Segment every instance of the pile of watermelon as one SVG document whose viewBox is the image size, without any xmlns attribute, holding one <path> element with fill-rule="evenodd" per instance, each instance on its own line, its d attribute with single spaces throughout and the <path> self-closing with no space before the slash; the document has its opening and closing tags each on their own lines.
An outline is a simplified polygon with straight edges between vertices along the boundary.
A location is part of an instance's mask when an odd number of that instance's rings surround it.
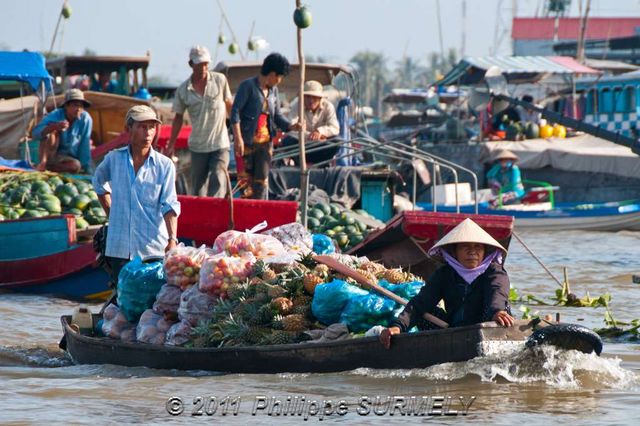
<svg viewBox="0 0 640 426">
<path fill-rule="evenodd" d="M 91 225 L 98 225 L 107 222 L 107 217 L 90 182 L 85 180 L 76 179 L 49 172 L 37 172 L 3 171 L 0 175 L 0 220 L 11 220 L 23 218 L 34 218 L 64 214 L 73 214 L 76 218 L 76 229 L 84 229 Z"/>
<path fill-rule="evenodd" d="M 323 234 L 333 239 L 336 244 L 344 251 L 348 250 L 362 241 L 372 229 L 352 215 L 354 212 L 369 218 L 374 218 L 369 213 L 361 209 L 351 210 L 334 203 L 329 204 L 321 203 L 317 203 L 308 209 L 307 216 L 307 227 L 312 233 L 319 234 Z"/>
</svg>

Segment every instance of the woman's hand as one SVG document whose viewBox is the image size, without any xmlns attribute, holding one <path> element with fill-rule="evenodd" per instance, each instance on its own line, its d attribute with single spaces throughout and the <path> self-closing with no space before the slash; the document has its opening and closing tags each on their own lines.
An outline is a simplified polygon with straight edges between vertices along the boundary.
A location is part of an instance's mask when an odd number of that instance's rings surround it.
<svg viewBox="0 0 640 426">
<path fill-rule="evenodd" d="M 389 349 L 391 344 L 391 336 L 394 335 L 399 334 L 401 331 L 399 327 L 391 327 L 383 329 L 379 336 L 379 339 L 383 346 L 387 349 Z"/>
<path fill-rule="evenodd" d="M 515 319 L 505 311 L 499 311 L 494 314 L 494 315 L 492 319 L 500 326 L 509 327 L 515 324 Z"/>
</svg>

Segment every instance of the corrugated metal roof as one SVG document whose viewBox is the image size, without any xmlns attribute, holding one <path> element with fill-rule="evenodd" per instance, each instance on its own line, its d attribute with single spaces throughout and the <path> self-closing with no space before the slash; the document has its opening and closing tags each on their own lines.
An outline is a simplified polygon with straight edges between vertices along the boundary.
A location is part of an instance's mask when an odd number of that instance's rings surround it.
<svg viewBox="0 0 640 426">
<path fill-rule="evenodd" d="M 438 84 L 442 85 L 459 84 L 467 85 L 479 83 L 483 78 L 485 71 L 494 66 L 499 67 L 509 82 L 533 82 L 548 74 L 599 74 L 597 70 L 584 66 L 570 57 L 546 56 L 486 56 L 484 57 L 464 57 Z"/>
<path fill-rule="evenodd" d="M 636 35 L 638 27 L 640 29 L 640 17 L 594 17 L 588 19 L 588 22 L 585 36 L 587 40 L 592 39 L 606 39 Z M 517 40 L 552 40 L 554 36 L 554 18 L 517 17 L 512 20 L 512 39 Z M 578 18 L 559 18 L 558 39 L 563 40 L 578 40 L 580 22 Z"/>
</svg>

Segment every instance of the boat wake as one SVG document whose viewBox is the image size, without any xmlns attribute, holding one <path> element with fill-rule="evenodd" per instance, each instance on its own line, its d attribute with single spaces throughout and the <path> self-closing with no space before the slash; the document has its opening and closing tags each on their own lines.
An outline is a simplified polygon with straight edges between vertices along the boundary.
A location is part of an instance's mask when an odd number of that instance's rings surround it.
<svg viewBox="0 0 640 426">
<path fill-rule="evenodd" d="M 573 350 L 563 350 L 546 344 L 525 350 L 521 344 L 519 347 L 508 346 L 502 351 L 495 350 L 486 356 L 478 357 L 465 362 L 446 363 L 419 370 L 381 370 L 363 369 L 353 370 L 352 374 L 374 377 L 422 377 L 437 381 L 452 381 L 475 376 L 484 382 L 493 382 L 503 380 L 514 383 L 541 383 L 561 389 L 582 389 L 586 388 L 597 389 L 607 388 L 614 389 L 628 389 L 640 386 L 640 378 L 633 372 L 620 367 L 621 359 L 601 357 L 594 354 L 586 354 Z"/>
<path fill-rule="evenodd" d="M 0 366 L 18 366 L 41 367 L 62 367 L 72 365 L 72 361 L 66 356 L 66 354 L 58 349 L 53 349 L 42 347 L 25 348 L 23 347 L 10 347 L 0 346 Z"/>
</svg>

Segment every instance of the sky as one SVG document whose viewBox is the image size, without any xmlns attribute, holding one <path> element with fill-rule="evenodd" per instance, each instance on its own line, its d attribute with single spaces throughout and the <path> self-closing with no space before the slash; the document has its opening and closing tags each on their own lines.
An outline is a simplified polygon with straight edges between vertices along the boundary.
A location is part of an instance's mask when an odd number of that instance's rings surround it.
<svg viewBox="0 0 640 426">
<path fill-rule="evenodd" d="M 429 54 L 441 50 L 438 20 L 438 3 L 442 32 L 442 48 L 461 50 L 463 28 L 466 29 L 465 55 L 488 55 L 503 33 L 502 42 L 497 47 L 498 54 L 507 55 L 511 53 L 509 29 L 515 6 L 517 16 L 534 16 L 537 9 L 541 14 L 543 0 L 466 0 L 466 21 L 462 19 L 462 0 L 313 0 L 303 0 L 313 14 L 313 24 L 303 32 L 304 55 L 320 56 L 335 63 L 347 63 L 357 51 L 368 50 L 383 53 L 391 66 L 405 55 L 426 63 Z M 239 60 L 241 56 L 228 54 L 227 45 L 220 46 L 216 55 L 217 40 L 221 25 L 221 15 L 217 0 L 68 0 L 72 10 L 72 16 L 62 24 L 53 50 L 79 55 L 87 48 L 101 55 L 142 56 L 150 51 L 151 59 L 148 76 L 158 76 L 172 83 L 178 83 L 189 76 L 188 53 L 192 45 L 199 44 L 207 46 L 216 60 Z M 242 49 L 245 49 L 253 25 L 253 36 L 261 36 L 270 44 L 269 48 L 257 54 L 250 52 L 249 59 L 260 59 L 272 51 L 279 51 L 297 63 L 296 30 L 292 20 L 296 0 L 219 0 Z M 0 26 L 0 49 L 48 51 L 54 34 L 63 0 L 0 0 L 3 22 Z M 640 16 L 640 0 L 592 0 L 590 16 Z M 572 0 L 572 16 L 578 15 L 578 0 Z M 228 41 L 232 36 L 231 31 L 224 25 L 223 31 Z"/>
</svg>

